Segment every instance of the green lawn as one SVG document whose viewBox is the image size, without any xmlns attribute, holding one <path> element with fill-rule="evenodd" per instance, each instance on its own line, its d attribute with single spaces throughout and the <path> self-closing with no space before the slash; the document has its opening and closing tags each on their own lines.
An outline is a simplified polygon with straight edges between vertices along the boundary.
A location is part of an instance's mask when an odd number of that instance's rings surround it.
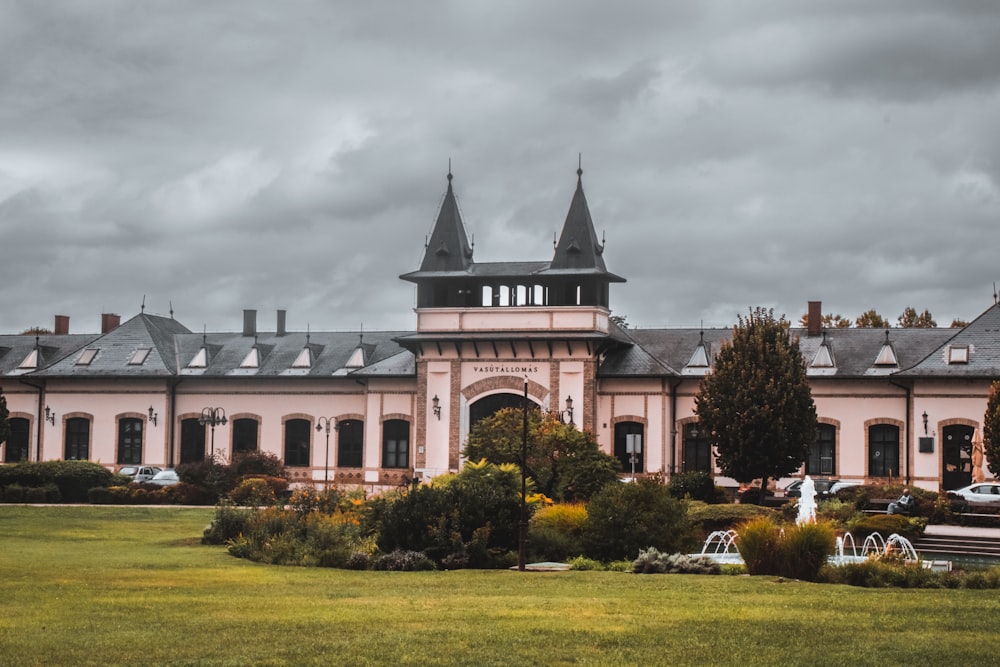
<svg viewBox="0 0 1000 667">
<path fill-rule="evenodd" d="M 415 573 L 365 572 L 262 566 L 230 557 L 222 547 L 200 546 L 199 538 L 213 511 L 206 509 L 103 507 L 0 507 L 0 665 L 210 664 L 215 665 L 810 665 L 974 665 L 995 654 L 1000 606 L 998 591 L 942 590 L 874 590 L 746 577 L 626 574 L 601 572 L 521 573 L 504 570 Z"/>
</svg>

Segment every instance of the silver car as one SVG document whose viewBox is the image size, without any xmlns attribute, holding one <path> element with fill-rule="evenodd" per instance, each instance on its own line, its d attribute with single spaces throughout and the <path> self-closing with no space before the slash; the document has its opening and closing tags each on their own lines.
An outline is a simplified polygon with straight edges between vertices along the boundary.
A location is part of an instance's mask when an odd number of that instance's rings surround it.
<svg viewBox="0 0 1000 667">
<path fill-rule="evenodd" d="M 170 486 L 178 484 L 180 482 L 179 477 L 176 471 L 171 469 L 165 469 L 155 474 L 148 482 L 151 484 L 162 486 Z"/>
<path fill-rule="evenodd" d="M 135 482 L 149 482 L 155 475 L 161 471 L 161 468 L 153 466 L 124 466 L 118 472 L 118 474 L 129 477 Z"/>
<path fill-rule="evenodd" d="M 1000 483 L 996 482 L 985 482 L 981 483 L 975 483 L 949 492 L 960 496 L 967 501 L 974 502 L 1000 502 Z"/>
</svg>

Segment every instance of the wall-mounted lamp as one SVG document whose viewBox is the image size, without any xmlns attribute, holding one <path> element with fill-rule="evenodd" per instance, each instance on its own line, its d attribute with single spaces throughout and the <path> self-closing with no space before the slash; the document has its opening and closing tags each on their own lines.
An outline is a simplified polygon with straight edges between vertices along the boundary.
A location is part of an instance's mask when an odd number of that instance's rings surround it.
<svg viewBox="0 0 1000 667">
<path fill-rule="evenodd" d="M 573 409 L 573 400 L 571 396 L 567 396 L 565 403 L 566 409 L 560 412 L 560 418 L 563 423 L 572 423 L 574 414 Z"/>
<path fill-rule="evenodd" d="M 925 410 L 922 415 L 923 425 L 925 436 L 928 435 L 928 414 Z"/>
<path fill-rule="evenodd" d="M 52 425 L 54 425 L 56 416 L 55 412 L 50 410 L 50 406 L 46 405 L 45 410 L 45 420 L 49 422 Z"/>
<path fill-rule="evenodd" d="M 432 411 L 439 421 L 441 417 L 441 409 L 439 396 L 435 395 L 432 399 Z"/>
<path fill-rule="evenodd" d="M 158 420 L 158 414 L 154 410 L 154 409 L 151 405 L 148 410 L 148 420 L 156 427 Z"/>
</svg>

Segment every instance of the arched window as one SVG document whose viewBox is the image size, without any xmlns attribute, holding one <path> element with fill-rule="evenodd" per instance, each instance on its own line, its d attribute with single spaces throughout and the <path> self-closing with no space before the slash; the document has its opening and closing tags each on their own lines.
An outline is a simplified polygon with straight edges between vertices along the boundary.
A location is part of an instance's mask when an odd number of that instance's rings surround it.
<svg viewBox="0 0 1000 667">
<path fill-rule="evenodd" d="M 364 432 L 364 422 L 360 420 L 349 419 L 338 422 L 338 467 L 353 468 L 360 468 L 363 464 Z"/>
<path fill-rule="evenodd" d="M 817 433 L 817 439 L 810 447 L 809 456 L 806 462 L 805 473 L 811 475 L 835 475 L 835 455 L 836 427 L 830 424 L 819 423 Z"/>
<path fill-rule="evenodd" d="M 709 444 L 705 433 L 699 428 L 696 422 L 685 424 L 683 431 L 683 453 L 682 468 L 683 472 L 705 472 L 711 474 L 712 470 L 711 448 Z"/>
<path fill-rule="evenodd" d="M 9 463 L 14 463 L 28 460 L 30 433 L 30 423 L 28 419 L 24 418 L 9 418 L 10 435 L 5 445 L 4 462 Z"/>
<path fill-rule="evenodd" d="M 180 459 L 180 463 L 190 463 L 203 461 L 205 458 L 206 446 L 206 427 L 200 423 L 198 417 L 182 419 L 181 426 Z"/>
<path fill-rule="evenodd" d="M 305 419 L 290 419 L 285 422 L 285 434 L 284 453 L 285 465 L 291 467 L 301 467 L 310 465 L 311 423 Z"/>
<path fill-rule="evenodd" d="M 259 423 L 256 419 L 250 418 L 238 418 L 233 421 L 233 452 L 236 453 L 257 451 L 258 446 L 258 433 Z"/>
<path fill-rule="evenodd" d="M 136 418 L 123 418 L 119 420 L 117 451 L 117 464 L 140 464 L 142 460 L 143 428 L 143 420 Z"/>
<path fill-rule="evenodd" d="M 615 424 L 614 433 L 614 455 L 621 464 L 622 470 L 627 474 L 639 473 L 644 472 L 644 461 L 645 453 L 644 430 L 643 424 L 633 421 L 623 421 Z"/>
<path fill-rule="evenodd" d="M 876 424 L 869 427 L 869 476 L 876 477 L 898 477 L 900 473 L 899 428 L 893 425 L 883 424 Z"/>
<path fill-rule="evenodd" d="M 75 417 L 66 419 L 65 443 L 64 460 L 87 460 L 89 456 L 90 428 L 90 419 L 82 417 Z"/>
<path fill-rule="evenodd" d="M 391 419 L 383 422 L 382 464 L 383 468 L 409 468 L 409 444 L 410 424 L 407 420 Z"/>
</svg>

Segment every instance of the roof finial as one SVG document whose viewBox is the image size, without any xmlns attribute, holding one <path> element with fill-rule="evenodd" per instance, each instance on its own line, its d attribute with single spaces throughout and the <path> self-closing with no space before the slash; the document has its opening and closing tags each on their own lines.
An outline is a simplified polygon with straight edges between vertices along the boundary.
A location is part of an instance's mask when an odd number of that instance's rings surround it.
<svg viewBox="0 0 1000 667">
<path fill-rule="evenodd" d="M 207 343 L 207 324 L 203 324 L 203 348 Z"/>
<path fill-rule="evenodd" d="M 169 302 L 168 300 L 169 308 L 169 314 L 171 319 L 174 319 L 174 312 L 172 306 L 172 300 L 170 300 Z"/>
<path fill-rule="evenodd" d="M 447 179 L 449 183 L 450 184 L 453 178 L 451 160 L 449 156 L 448 163 L 448 168 Z"/>
<path fill-rule="evenodd" d="M 578 176 L 578 180 L 582 179 L 582 172 L 583 174 L 582 165 L 582 152 L 578 154 L 578 168 L 577 172 Z"/>
<path fill-rule="evenodd" d="M 143 295 L 141 305 L 141 313 L 144 313 L 145 307 L 145 295 Z"/>
</svg>

